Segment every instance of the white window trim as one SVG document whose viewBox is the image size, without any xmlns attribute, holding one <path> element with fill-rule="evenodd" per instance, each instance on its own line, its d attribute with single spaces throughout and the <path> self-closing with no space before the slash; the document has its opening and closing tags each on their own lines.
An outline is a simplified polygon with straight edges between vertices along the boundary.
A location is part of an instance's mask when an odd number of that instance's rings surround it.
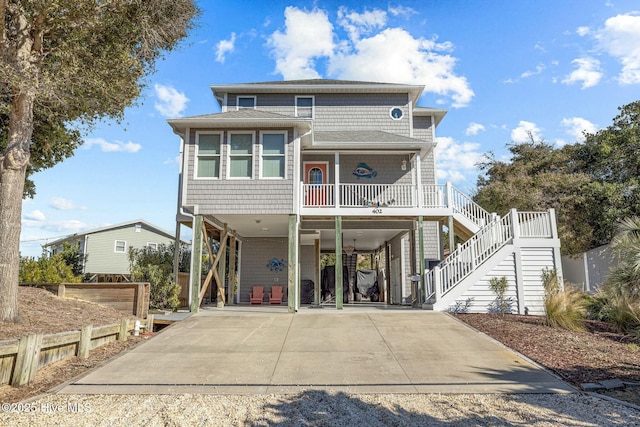
<svg viewBox="0 0 640 427">
<path fill-rule="evenodd" d="M 259 173 L 260 179 L 265 180 L 280 180 L 287 179 L 287 168 L 288 160 L 287 162 L 288 140 L 288 131 L 260 131 L 259 157 Z M 284 177 L 263 177 L 263 136 L 266 134 L 280 134 L 284 135 Z M 271 156 L 276 157 L 276 155 L 266 155 Z M 278 155 L 279 158 L 281 155 Z"/>
<path fill-rule="evenodd" d="M 193 180 L 216 180 L 220 179 L 222 171 L 222 160 L 223 156 L 222 152 L 224 143 L 223 132 L 217 131 L 195 131 L 195 144 L 194 165 Z M 198 177 L 198 168 L 199 146 L 199 137 L 201 134 L 214 135 L 216 134 L 220 136 L 220 154 L 216 155 L 205 155 L 212 158 L 216 156 L 219 158 L 220 164 L 218 176 L 210 177 Z"/>
<path fill-rule="evenodd" d="M 298 99 L 301 98 L 311 98 L 312 102 L 311 109 L 311 119 L 315 119 L 315 96 L 311 95 L 298 95 L 300 96 L 295 96 L 295 117 L 298 117 Z"/>
<path fill-rule="evenodd" d="M 254 96 L 248 95 L 237 95 L 236 98 L 236 108 L 237 110 L 248 109 L 256 109 L 257 107 L 257 96 L 253 95 Z M 242 98 L 252 98 L 254 102 L 253 103 L 253 108 L 243 107 L 242 108 L 239 104 L 239 99 Z"/>
<path fill-rule="evenodd" d="M 227 165 L 226 170 L 226 179 L 231 180 L 250 180 L 255 179 L 256 172 L 255 169 L 255 159 L 256 149 L 255 136 L 256 136 L 254 131 L 228 131 L 227 134 L 227 140 L 226 161 Z M 232 177 L 230 173 L 231 169 L 231 158 L 233 157 L 231 153 L 231 139 L 233 134 L 250 134 L 252 138 L 251 166 L 251 177 Z"/>
<path fill-rule="evenodd" d="M 124 240 L 115 240 L 114 245 L 114 252 L 117 253 L 126 253 L 127 249 L 127 242 Z M 118 249 L 118 242 L 123 242 L 124 244 L 124 250 L 120 251 Z"/>
<path fill-rule="evenodd" d="M 158 249 L 158 243 L 152 242 L 147 242 L 146 246 L 149 247 L 151 247 L 156 250 Z"/>
</svg>

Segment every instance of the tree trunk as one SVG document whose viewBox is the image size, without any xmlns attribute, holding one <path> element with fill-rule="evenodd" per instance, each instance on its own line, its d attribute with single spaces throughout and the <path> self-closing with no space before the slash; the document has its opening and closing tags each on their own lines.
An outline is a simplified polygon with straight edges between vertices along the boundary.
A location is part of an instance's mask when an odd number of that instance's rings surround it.
<svg viewBox="0 0 640 427">
<path fill-rule="evenodd" d="M 33 126 L 33 109 L 34 95 L 26 91 L 14 97 L 9 122 L 7 148 L 0 158 L 0 321 L 15 322 L 19 320 L 18 306 L 19 264 L 19 251 L 23 192 L 27 166 L 29 162 L 29 144 L 32 136 Z"/>
</svg>

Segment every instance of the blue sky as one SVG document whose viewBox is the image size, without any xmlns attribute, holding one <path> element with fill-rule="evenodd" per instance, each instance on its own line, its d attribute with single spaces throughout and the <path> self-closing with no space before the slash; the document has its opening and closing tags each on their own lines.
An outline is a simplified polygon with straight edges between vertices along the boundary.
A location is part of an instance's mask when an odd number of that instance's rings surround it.
<svg viewBox="0 0 640 427">
<path fill-rule="evenodd" d="M 40 255 L 42 243 L 84 230 L 141 218 L 173 232 L 177 198 L 179 140 L 165 121 L 169 118 L 219 112 L 209 85 L 306 78 L 327 78 L 419 84 L 427 86 L 417 105 L 448 109 L 448 114 L 437 129 L 438 181 L 450 181 L 469 194 L 474 190 L 478 171 L 474 165 L 490 150 L 500 157 L 507 155 L 506 144 L 526 140 L 528 132 L 558 146 L 580 140 L 583 131 L 593 132 L 611 124 L 618 107 L 640 98 L 640 5 L 637 1 L 551 0 L 512 1 L 436 0 L 378 2 L 332 1 L 321 2 L 245 1 L 199 1 L 203 11 L 198 27 L 186 42 L 160 62 L 137 105 L 127 110 L 124 123 L 102 122 L 87 138 L 73 158 L 35 176 L 37 195 L 23 204 L 22 255 Z"/>
</svg>

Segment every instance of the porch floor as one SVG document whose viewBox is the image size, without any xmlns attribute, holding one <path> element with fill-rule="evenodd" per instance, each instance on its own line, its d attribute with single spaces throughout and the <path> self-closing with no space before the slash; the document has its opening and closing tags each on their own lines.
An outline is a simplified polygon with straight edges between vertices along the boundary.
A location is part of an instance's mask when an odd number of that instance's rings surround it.
<svg viewBox="0 0 640 427">
<path fill-rule="evenodd" d="M 344 310 L 303 308 L 296 314 L 287 313 L 286 306 L 238 306 L 206 309 L 171 326 L 140 346 L 63 388 L 59 393 L 68 394 L 200 393 L 231 394 L 297 393 L 307 388 L 360 393 L 565 393 L 576 391 L 543 369 L 444 313 L 398 308 L 356 307 L 346 306 Z"/>
</svg>

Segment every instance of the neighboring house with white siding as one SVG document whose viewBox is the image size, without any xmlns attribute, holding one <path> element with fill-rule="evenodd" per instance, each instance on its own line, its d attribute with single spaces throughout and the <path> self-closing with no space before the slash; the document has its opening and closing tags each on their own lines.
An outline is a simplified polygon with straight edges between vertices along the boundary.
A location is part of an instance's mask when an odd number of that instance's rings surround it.
<svg viewBox="0 0 640 427">
<path fill-rule="evenodd" d="M 120 281 L 128 278 L 130 273 L 129 258 L 129 248 L 157 247 L 161 244 L 167 245 L 174 243 L 175 235 L 141 219 L 137 219 L 119 224 L 99 228 L 71 235 L 47 244 L 46 246 L 53 255 L 62 249 L 65 242 L 73 246 L 78 247 L 86 257 L 83 273 L 101 280 Z"/>
<path fill-rule="evenodd" d="M 543 290 L 541 276 L 543 269 L 556 269 L 562 277 L 559 248 L 554 212 L 511 212 L 502 218 L 487 212 L 448 183 L 436 183 L 435 132 L 446 110 L 417 106 L 424 86 L 399 84 L 316 79 L 211 86 L 213 94 L 221 109 L 220 113 L 173 119 L 167 121 L 182 140 L 177 221 L 193 229 L 193 251 L 209 252 L 215 268 L 203 278 L 200 257 L 193 257 L 190 291 L 191 309 L 196 312 L 209 284 L 217 288 L 218 301 L 247 303 L 253 286 L 263 286 L 267 294 L 273 285 L 284 286 L 289 311 L 297 311 L 308 293 L 302 284 L 314 283 L 313 304 L 323 303 L 324 288 L 320 259 L 322 253 L 336 253 L 334 304 L 339 308 L 354 300 L 356 255 L 368 254 L 378 275 L 381 304 L 409 304 L 427 309 L 446 310 L 457 301 L 473 298 L 471 311 L 486 311 L 494 297 L 487 291 L 490 277 L 507 277 L 516 312 L 540 313 Z M 451 246 L 456 235 L 466 241 L 445 258 L 443 236 L 447 228 Z"/>
</svg>

